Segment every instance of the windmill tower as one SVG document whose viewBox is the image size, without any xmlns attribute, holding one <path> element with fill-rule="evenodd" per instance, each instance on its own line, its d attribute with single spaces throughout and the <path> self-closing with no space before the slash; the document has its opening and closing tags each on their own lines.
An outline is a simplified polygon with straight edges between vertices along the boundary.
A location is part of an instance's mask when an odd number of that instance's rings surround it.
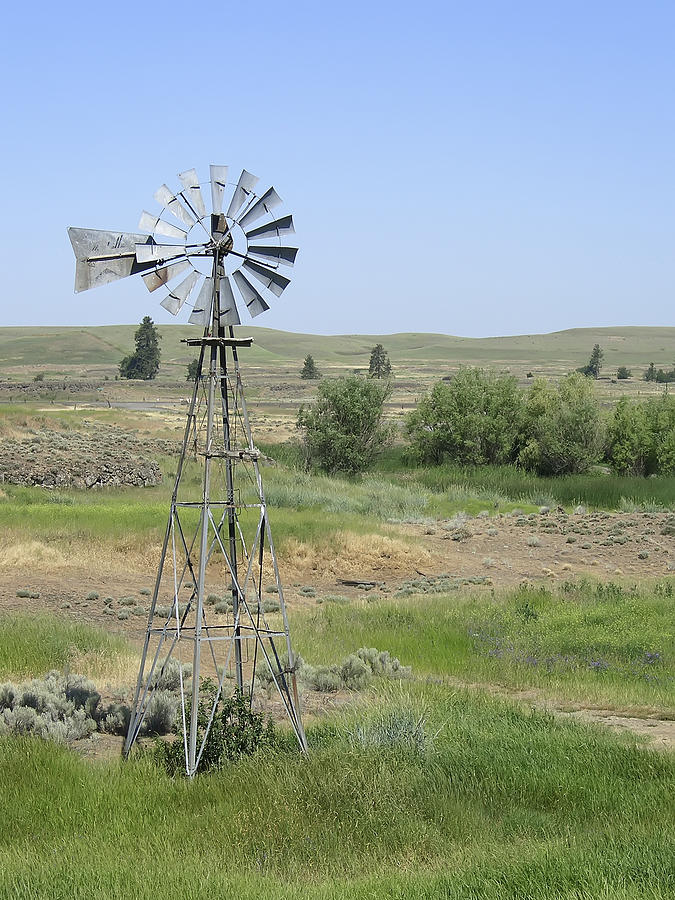
<svg viewBox="0 0 675 900">
<path fill-rule="evenodd" d="M 202 187 L 194 168 L 179 175 L 182 189 L 174 194 L 165 184 L 154 195 L 162 210 L 158 215 L 143 211 L 139 225 L 144 235 L 70 228 L 69 234 L 76 258 L 76 292 L 140 272 L 148 290 L 166 289 L 161 305 L 176 316 L 184 305 L 193 307 L 188 321 L 202 328 L 202 336 L 185 341 L 198 352 L 197 375 L 188 412 L 151 604 L 125 749 L 128 755 L 139 736 L 169 668 L 178 675 L 186 774 L 196 774 L 220 700 L 232 684 L 252 702 L 256 679 L 261 677 L 277 695 L 303 752 L 307 749 L 298 700 L 293 650 L 260 469 L 261 454 L 254 445 L 239 364 L 239 352 L 250 346 L 253 339 L 235 337 L 234 326 L 240 324 L 238 299 L 254 317 L 270 308 L 265 297 L 280 296 L 290 281 L 278 269 L 293 265 L 298 249 L 284 245 L 283 239 L 294 232 L 292 216 L 274 217 L 281 200 L 273 187 L 257 195 L 258 178 L 243 170 L 236 184 L 229 183 L 227 166 L 210 166 L 211 213 L 207 213 Z"/>
</svg>

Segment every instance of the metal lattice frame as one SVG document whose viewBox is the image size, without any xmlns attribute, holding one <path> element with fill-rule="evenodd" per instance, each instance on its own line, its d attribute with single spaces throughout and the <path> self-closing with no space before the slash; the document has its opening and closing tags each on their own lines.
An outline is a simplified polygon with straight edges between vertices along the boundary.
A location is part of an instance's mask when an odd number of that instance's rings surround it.
<svg viewBox="0 0 675 900">
<path fill-rule="evenodd" d="M 307 746 L 300 713 L 293 654 L 281 581 L 267 511 L 260 468 L 261 455 L 253 443 L 239 365 L 238 350 L 251 345 L 251 339 L 235 338 L 233 325 L 240 323 L 233 285 L 254 317 L 269 308 L 263 291 L 279 296 L 290 281 L 277 271 L 279 265 L 292 266 L 297 249 L 281 245 L 282 238 L 294 231 L 291 215 L 271 221 L 271 211 L 282 202 L 272 187 L 259 196 L 253 192 L 258 179 L 243 170 L 236 184 L 227 184 L 227 166 L 211 166 L 212 212 L 208 215 L 195 169 L 179 175 L 184 189 L 175 196 L 164 184 L 154 196 L 164 208 L 158 217 L 144 211 L 140 224 L 151 236 L 69 228 L 77 261 L 76 290 L 84 290 L 139 272 L 151 292 L 192 268 L 187 277 L 168 292 L 161 304 L 175 315 L 191 296 L 195 297 L 189 322 L 204 326 L 203 337 L 185 342 L 199 348 L 199 366 L 189 409 L 154 590 L 124 753 L 128 755 L 140 735 L 171 659 L 178 662 L 186 774 L 195 775 L 229 676 L 251 703 L 260 669 L 267 673 L 268 686 L 275 688 L 303 752 Z M 207 603 L 210 594 L 225 583 L 230 597 L 226 616 Z M 263 585 L 272 583 L 280 608 L 270 620 L 264 610 Z M 206 725 L 197 722 L 204 701 L 203 676 L 214 679 Z M 248 278 L 254 276 L 264 287 L 255 289 Z M 189 490 L 197 473 L 200 491 Z M 169 237 L 173 243 L 159 243 L 155 236 Z M 230 197 L 226 214 L 221 213 L 226 195 Z M 199 261 L 210 263 L 210 270 L 199 269 Z M 180 225 L 162 218 L 168 212 Z M 262 217 L 264 224 L 250 227 Z"/>
</svg>

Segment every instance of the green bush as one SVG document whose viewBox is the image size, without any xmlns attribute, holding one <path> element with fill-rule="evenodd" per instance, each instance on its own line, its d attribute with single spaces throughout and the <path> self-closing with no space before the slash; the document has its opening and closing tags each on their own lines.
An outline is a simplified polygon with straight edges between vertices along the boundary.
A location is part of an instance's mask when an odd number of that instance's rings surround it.
<svg viewBox="0 0 675 900">
<path fill-rule="evenodd" d="M 390 385 L 354 376 L 321 381 L 318 389 L 317 400 L 312 407 L 299 409 L 297 423 L 303 434 L 305 458 L 306 465 L 330 473 L 356 474 L 368 469 L 393 438 L 393 428 L 382 423 L 384 403 L 390 393 Z"/>
<path fill-rule="evenodd" d="M 603 429 L 598 402 L 593 395 L 592 382 L 581 374 L 573 373 L 554 386 L 541 379 L 536 379 L 527 397 L 524 408 L 522 448 L 518 456 L 518 464 L 541 475 L 558 475 L 584 473 L 600 457 L 603 439 Z"/>
<path fill-rule="evenodd" d="M 410 455 L 419 462 L 437 464 L 447 458 L 461 464 L 481 465 L 506 463 L 513 459 L 516 449 L 523 404 L 523 396 L 514 377 L 479 368 L 464 367 L 447 383 L 441 380 L 419 403 L 416 409 L 407 416 L 406 428 L 410 443 Z"/>
<path fill-rule="evenodd" d="M 252 755 L 263 749 L 274 748 L 278 742 L 274 724 L 270 718 L 266 722 L 261 714 L 252 711 L 248 697 L 237 689 L 231 698 L 220 698 L 201 757 L 200 773 L 223 768 L 227 763 Z M 162 764 L 171 775 L 185 774 L 185 760 L 182 736 L 182 721 L 177 721 L 173 728 L 178 739 L 171 742 L 157 742 L 153 751 L 154 758 Z M 198 727 L 197 747 L 201 745 L 214 703 L 216 687 L 211 681 L 204 680 L 202 687 L 197 719 Z M 188 700 L 185 717 L 190 718 L 190 704 Z"/>
<path fill-rule="evenodd" d="M 624 397 L 618 403 L 609 422 L 607 431 L 606 458 L 618 474 L 630 476 L 644 476 L 656 474 L 671 475 L 675 473 L 675 398 L 666 394 L 645 403 L 630 400 Z"/>
</svg>

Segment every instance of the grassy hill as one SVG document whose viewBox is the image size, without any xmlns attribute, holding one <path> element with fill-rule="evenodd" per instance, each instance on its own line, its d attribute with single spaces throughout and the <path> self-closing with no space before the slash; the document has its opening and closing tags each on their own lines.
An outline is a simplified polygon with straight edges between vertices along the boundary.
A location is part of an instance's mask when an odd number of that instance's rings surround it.
<svg viewBox="0 0 675 900">
<path fill-rule="evenodd" d="M 287 332 L 258 327 L 242 326 L 237 329 L 240 336 L 253 336 L 255 346 L 244 355 L 247 365 L 257 368 L 268 366 L 278 374 L 291 374 L 299 368 L 305 355 L 311 352 L 320 368 L 329 373 L 367 367 L 371 348 L 378 342 L 384 343 L 397 374 L 429 374 L 466 364 L 511 368 L 517 375 L 531 369 L 537 374 L 560 374 L 587 362 L 593 345 L 598 342 L 605 352 L 604 375 L 610 375 L 622 364 L 641 372 L 653 360 L 658 367 L 671 367 L 675 358 L 675 327 L 619 327 L 572 329 L 548 334 L 482 338 L 466 338 L 442 334 L 406 333 L 387 335 L 350 335 L 324 336 Z M 56 375 L 114 377 L 120 359 L 133 349 L 133 336 L 137 325 L 117 325 L 85 328 L 71 327 L 24 327 L 0 328 L 0 376 L 28 380 L 38 371 Z M 161 325 L 162 367 L 159 379 L 183 378 L 185 366 L 194 352 L 181 343 L 182 338 L 195 336 L 195 329 L 181 325 Z"/>
</svg>

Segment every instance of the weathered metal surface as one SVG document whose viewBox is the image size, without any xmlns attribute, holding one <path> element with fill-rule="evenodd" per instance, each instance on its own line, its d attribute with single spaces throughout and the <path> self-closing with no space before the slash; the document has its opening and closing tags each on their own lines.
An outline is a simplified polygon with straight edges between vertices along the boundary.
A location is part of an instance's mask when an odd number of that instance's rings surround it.
<svg viewBox="0 0 675 900">
<path fill-rule="evenodd" d="M 270 309 L 268 305 L 259 293 L 247 279 L 241 271 L 242 270 L 238 270 L 233 273 L 233 277 L 237 286 L 252 317 L 254 317 Z"/>
<path fill-rule="evenodd" d="M 295 233 L 292 216 L 288 215 L 266 224 L 246 232 L 246 236 L 249 241 L 253 241 L 273 237 L 280 237 L 287 234 Z"/>
<path fill-rule="evenodd" d="M 241 322 L 229 278 L 226 275 L 220 278 L 220 325 L 239 325 Z"/>
<path fill-rule="evenodd" d="M 137 234 L 114 231 L 99 230 L 70 227 L 67 231 L 77 260 L 108 258 L 130 255 L 135 255 L 136 245 L 144 243 L 150 239 L 144 234 Z"/>
<path fill-rule="evenodd" d="M 212 213 L 217 215 L 222 212 L 222 207 L 224 191 L 227 185 L 228 171 L 228 167 L 219 165 L 211 165 L 210 170 L 212 205 Z"/>
<path fill-rule="evenodd" d="M 291 266 L 294 264 L 298 249 L 289 247 L 279 246 L 259 246 L 249 245 L 248 252 L 248 256 L 254 256 L 261 257 L 270 264 L 269 260 L 273 260 L 280 264 Z"/>
<path fill-rule="evenodd" d="M 186 301 L 197 282 L 202 276 L 197 272 L 193 271 L 177 286 L 170 292 L 168 296 L 161 301 L 162 306 L 174 315 L 177 314 L 182 306 Z"/>
<path fill-rule="evenodd" d="M 268 289 L 277 296 L 280 296 L 291 281 L 279 273 L 249 259 L 243 262 L 243 267 Z"/>
<path fill-rule="evenodd" d="M 163 220 L 160 217 L 143 210 L 139 223 L 139 228 L 152 234 L 160 234 L 164 236 L 185 240 L 189 232 Z"/>
<path fill-rule="evenodd" d="M 181 173 L 178 176 L 184 188 L 182 193 L 192 209 L 200 219 L 206 215 L 206 211 L 197 173 L 194 168 Z"/>
<path fill-rule="evenodd" d="M 189 261 L 185 260 L 180 262 L 172 264 L 162 268 L 158 268 L 153 272 L 143 275 L 143 281 L 150 292 L 153 292 L 177 276 L 191 267 Z"/>
<path fill-rule="evenodd" d="M 240 219 L 237 219 L 238 223 L 244 231 L 251 224 L 265 214 L 270 212 L 283 202 L 273 187 L 271 187 L 248 209 Z"/>
<path fill-rule="evenodd" d="M 147 244 L 136 244 L 136 257 L 139 262 L 148 262 L 153 261 L 157 262 L 174 259 L 188 254 L 184 245 L 168 245 L 152 242 Z"/>
<path fill-rule="evenodd" d="M 242 170 L 226 213 L 228 217 L 234 219 L 243 205 L 253 192 L 259 180 L 257 176 L 253 175 L 245 170 Z"/>
<path fill-rule="evenodd" d="M 76 260 L 75 292 L 80 292 L 109 283 L 119 279 L 145 271 L 153 267 L 155 263 L 148 263 L 142 264 L 137 262 L 135 256 L 122 256 L 124 257 L 83 260 Z"/>
<path fill-rule="evenodd" d="M 169 189 L 167 185 L 163 184 L 155 193 L 155 200 L 166 208 L 177 218 L 190 228 L 196 224 L 196 220 L 181 202 L 179 198 Z"/>
<path fill-rule="evenodd" d="M 202 285 L 195 301 L 193 310 L 189 318 L 189 323 L 203 326 L 207 325 L 209 320 L 213 295 L 213 278 L 207 276 Z"/>
</svg>

